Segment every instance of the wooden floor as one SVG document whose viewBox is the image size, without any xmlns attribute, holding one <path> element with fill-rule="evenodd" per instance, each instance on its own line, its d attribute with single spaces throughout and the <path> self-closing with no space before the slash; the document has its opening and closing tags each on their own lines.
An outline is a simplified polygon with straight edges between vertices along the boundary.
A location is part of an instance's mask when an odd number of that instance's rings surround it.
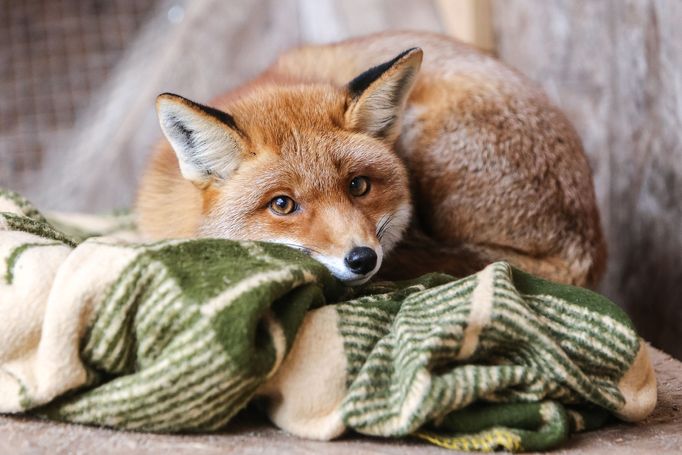
<svg viewBox="0 0 682 455">
<path fill-rule="evenodd" d="M 0 416 L 0 454 L 42 453 L 63 454 L 151 453 L 194 454 L 280 454 L 285 453 L 308 454 L 439 454 L 452 453 L 416 440 L 383 440 L 354 435 L 332 442 L 319 442 L 300 439 L 276 429 L 259 417 L 249 414 L 241 416 L 225 433 L 213 435 L 160 435 L 120 432 L 106 429 L 54 423 L 32 419 Z M 635 425 L 620 424 L 575 436 L 560 450 L 552 453 L 569 454 L 611 453 L 619 455 L 649 453 L 661 454 L 682 452 L 682 364 L 658 350 L 652 349 L 659 387 L 659 402 L 654 414 L 643 423 Z"/>
</svg>

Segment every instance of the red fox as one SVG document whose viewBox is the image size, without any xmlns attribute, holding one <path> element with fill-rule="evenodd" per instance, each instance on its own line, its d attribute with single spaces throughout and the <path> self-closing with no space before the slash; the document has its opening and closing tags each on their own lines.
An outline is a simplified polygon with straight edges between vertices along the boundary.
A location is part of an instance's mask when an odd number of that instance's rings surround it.
<svg viewBox="0 0 682 455">
<path fill-rule="evenodd" d="M 430 33 L 388 32 L 328 45 L 306 46 L 285 53 L 259 77 L 214 100 L 211 108 L 168 93 L 157 97 L 157 112 L 166 140 L 159 145 L 141 184 L 137 206 L 140 230 L 150 238 L 205 236 L 278 242 L 302 250 L 324 264 L 334 276 L 350 286 L 365 283 L 381 269 L 381 277 L 399 279 L 437 270 L 459 276 L 473 272 L 496 260 L 505 260 L 529 272 L 558 282 L 594 286 L 604 271 L 606 253 L 589 166 L 576 133 L 562 113 L 525 77 L 494 59 L 448 37 Z"/>
</svg>

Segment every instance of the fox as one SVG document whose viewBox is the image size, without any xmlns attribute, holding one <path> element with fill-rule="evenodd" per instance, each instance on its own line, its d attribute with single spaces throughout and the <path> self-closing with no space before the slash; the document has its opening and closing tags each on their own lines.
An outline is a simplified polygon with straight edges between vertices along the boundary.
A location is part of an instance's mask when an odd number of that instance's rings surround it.
<svg viewBox="0 0 682 455">
<path fill-rule="evenodd" d="M 527 272 L 556 282 L 594 287 L 605 271 L 606 250 L 589 164 L 574 126 L 533 81 L 491 56 L 448 36 L 426 32 L 394 31 L 353 38 L 333 44 L 306 45 L 284 52 L 260 75 L 204 105 L 168 92 L 157 96 L 156 109 L 164 138 L 157 144 L 139 187 L 136 208 L 140 232 L 148 239 L 209 237 L 282 243 L 303 252 L 321 263 L 346 286 L 359 286 L 374 277 L 401 280 L 437 271 L 461 277 L 479 270 L 491 262 L 503 260 Z"/>
</svg>

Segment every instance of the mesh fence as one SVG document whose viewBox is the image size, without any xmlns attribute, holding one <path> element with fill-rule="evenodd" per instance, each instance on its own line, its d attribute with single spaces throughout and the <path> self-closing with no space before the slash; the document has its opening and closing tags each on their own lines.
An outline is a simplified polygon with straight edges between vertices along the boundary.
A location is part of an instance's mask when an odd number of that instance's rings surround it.
<svg viewBox="0 0 682 455">
<path fill-rule="evenodd" d="M 31 171 L 40 166 L 47 147 L 74 125 L 78 111 L 86 105 L 89 97 L 104 81 L 155 5 L 157 0 L 0 0 L 0 186 L 23 187 Z"/>
<path fill-rule="evenodd" d="M 99 211 L 132 206 L 138 181 L 151 151 L 161 135 L 153 103 L 159 93 L 171 91 L 203 103 L 263 71 L 283 50 L 307 42 L 327 42 L 386 29 L 415 29 L 443 31 L 435 0 L 0 0 L 0 185 L 20 191 L 43 209 Z"/>
</svg>

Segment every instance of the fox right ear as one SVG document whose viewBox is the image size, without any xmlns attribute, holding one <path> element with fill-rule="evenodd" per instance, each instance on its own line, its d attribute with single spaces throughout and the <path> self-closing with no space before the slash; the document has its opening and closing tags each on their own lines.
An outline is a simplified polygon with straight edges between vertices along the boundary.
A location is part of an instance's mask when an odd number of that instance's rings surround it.
<svg viewBox="0 0 682 455">
<path fill-rule="evenodd" d="M 157 96 L 156 107 L 159 121 L 164 134 L 175 151 L 183 177 L 200 186 L 205 186 L 213 179 L 223 179 L 236 170 L 243 158 L 245 146 L 243 135 L 230 115 L 216 109 L 196 103 L 177 95 L 166 93 Z"/>
<path fill-rule="evenodd" d="M 348 85 L 349 103 L 345 115 L 346 122 L 351 129 L 362 131 L 381 140 L 392 142 L 397 138 L 400 132 L 400 124 L 405 105 L 421 65 L 423 53 L 420 48 L 411 48 L 401 53 L 391 60 L 369 69 L 352 80 Z"/>
</svg>

